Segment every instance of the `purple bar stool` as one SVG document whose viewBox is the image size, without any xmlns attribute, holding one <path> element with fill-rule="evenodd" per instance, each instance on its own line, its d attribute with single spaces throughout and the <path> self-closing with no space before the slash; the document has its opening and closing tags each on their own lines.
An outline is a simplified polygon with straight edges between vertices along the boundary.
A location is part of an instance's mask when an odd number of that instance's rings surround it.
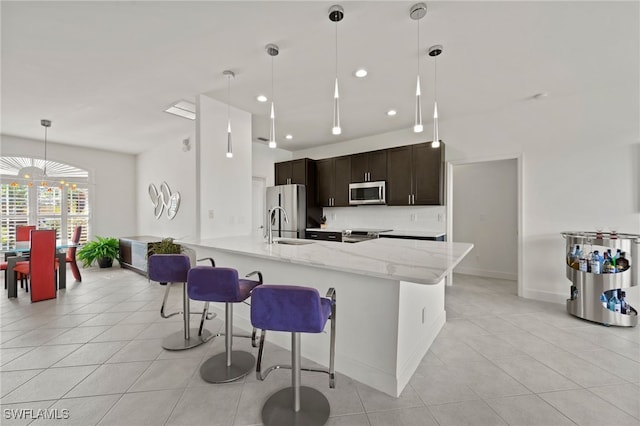
<svg viewBox="0 0 640 426">
<path fill-rule="evenodd" d="M 203 323 L 197 328 L 190 328 L 190 311 L 189 298 L 187 294 L 187 277 L 188 273 L 191 268 L 190 258 L 186 255 L 180 254 L 156 254 L 148 257 L 148 275 L 150 280 L 158 282 L 167 286 L 165 292 L 163 302 L 161 308 L 161 315 L 164 319 L 181 313 L 177 312 L 169 314 L 165 314 L 165 308 L 171 284 L 181 282 L 183 283 L 183 308 L 184 330 L 172 334 L 164 338 L 162 343 L 162 347 L 168 350 L 183 350 L 192 348 L 206 342 L 213 337 L 211 332 L 203 328 Z"/>
<path fill-rule="evenodd" d="M 265 402 L 262 412 L 262 420 L 265 426 L 299 425 L 303 426 L 324 425 L 328 419 L 330 412 L 329 402 L 323 394 L 315 389 L 301 386 L 301 370 L 329 373 L 329 387 L 335 389 L 335 371 L 334 367 L 335 347 L 336 295 L 334 288 L 329 289 L 325 298 L 321 297 L 315 288 L 281 285 L 263 285 L 253 290 L 251 308 L 251 320 L 254 327 L 262 330 L 261 334 L 256 371 L 257 380 L 264 380 L 271 371 L 281 368 L 292 369 L 292 386 L 276 392 Z M 328 319 L 331 319 L 330 354 L 329 370 L 300 367 L 300 333 L 322 333 Z M 291 366 L 277 365 L 269 367 L 262 376 L 261 366 L 266 330 L 292 332 Z"/>
<path fill-rule="evenodd" d="M 240 379 L 245 376 L 252 370 L 255 363 L 255 358 L 251 353 L 244 351 L 232 351 L 233 325 L 233 304 L 244 302 L 250 297 L 254 288 L 262 284 L 262 274 L 258 271 L 252 272 L 246 276 L 258 275 L 259 281 L 239 279 L 237 270 L 229 268 L 202 266 L 196 266 L 188 272 L 188 295 L 191 299 L 206 302 L 203 314 L 203 321 L 207 314 L 210 302 L 225 302 L 225 352 L 211 357 L 200 366 L 200 374 L 203 380 L 212 383 L 225 383 Z M 236 337 L 247 337 L 252 338 L 252 345 L 255 334 L 255 329 L 253 335 L 236 335 Z"/>
</svg>

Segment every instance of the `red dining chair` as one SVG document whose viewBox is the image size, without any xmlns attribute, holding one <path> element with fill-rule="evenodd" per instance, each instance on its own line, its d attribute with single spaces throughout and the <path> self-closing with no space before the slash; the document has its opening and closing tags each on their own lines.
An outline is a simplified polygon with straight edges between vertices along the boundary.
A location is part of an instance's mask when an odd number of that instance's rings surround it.
<svg viewBox="0 0 640 426">
<path fill-rule="evenodd" d="M 56 244 L 56 230 L 35 230 L 31 232 L 31 244 L 30 257 L 28 262 L 22 262 L 15 267 L 14 271 L 29 276 L 31 289 L 31 302 L 56 298 L 56 264 L 55 260 Z"/>
<path fill-rule="evenodd" d="M 82 232 L 82 226 L 77 226 L 74 230 L 71 242 L 76 246 L 69 248 L 66 253 L 66 263 L 70 265 L 72 273 L 76 281 L 81 282 L 82 278 L 80 272 L 76 259 L 76 253 L 77 247 L 76 247 L 80 240 Z M 59 262 L 57 257 L 56 260 L 57 267 L 59 267 Z"/>
<path fill-rule="evenodd" d="M 15 232 L 16 237 L 16 241 L 30 241 L 30 232 L 36 229 L 36 225 L 17 225 Z M 6 273 L 7 275 L 8 262 L 5 261 L 0 263 L 0 270 L 5 271 L 4 282 L 4 286 L 6 290 L 7 287 L 7 278 Z M 21 287 L 25 286 L 24 285 L 24 276 L 19 274 L 18 277 L 21 282 Z"/>
<path fill-rule="evenodd" d="M 16 241 L 29 241 L 30 239 L 30 233 L 32 230 L 36 230 L 36 226 L 34 225 L 18 225 L 20 226 L 16 226 Z"/>
</svg>

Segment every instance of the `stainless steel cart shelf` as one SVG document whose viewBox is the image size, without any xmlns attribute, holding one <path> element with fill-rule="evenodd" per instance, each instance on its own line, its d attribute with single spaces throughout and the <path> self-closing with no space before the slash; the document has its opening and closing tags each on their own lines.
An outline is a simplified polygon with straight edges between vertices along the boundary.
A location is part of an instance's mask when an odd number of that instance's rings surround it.
<svg viewBox="0 0 640 426">
<path fill-rule="evenodd" d="M 566 275 L 575 287 L 571 297 L 566 302 L 567 310 L 570 314 L 583 319 L 608 325 L 625 326 L 630 327 L 638 324 L 638 315 L 637 310 L 630 306 L 630 314 L 623 314 L 612 311 L 602 306 L 600 295 L 607 290 L 622 289 L 637 286 L 640 281 L 640 235 L 630 234 L 618 234 L 612 238 L 610 234 L 597 234 L 593 232 L 563 232 L 562 234 L 566 241 L 566 253 L 578 244 L 584 249 L 590 246 L 595 250 L 599 248 L 610 249 L 614 252 L 618 249 L 627 253 L 630 266 L 627 270 L 621 272 L 597 274 L 577 270 L 566 264 Z"/>
</svg>

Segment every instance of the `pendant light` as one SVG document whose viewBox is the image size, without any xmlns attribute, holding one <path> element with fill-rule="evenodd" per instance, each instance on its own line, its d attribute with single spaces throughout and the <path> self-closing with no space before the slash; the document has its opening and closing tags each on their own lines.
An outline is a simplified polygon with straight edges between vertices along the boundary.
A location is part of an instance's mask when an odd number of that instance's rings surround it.
<svg viewBox="0 0 640 426">
<path fill-rule="evenodd" d="M 233 158 L 232 142 L 232 138 L 230 118 L 230 81 L 236 76 L 231 70 L 226 70 L 222 73 L 227 77 L 228 89 L 227 97 L 228 115 L 227 138 L 227 149 L 226 158 Z"/>
<path fill-rule="evenodd" d="M 434 95 L 433 132 L 434 132 L 432 144 L 432 148 L 440 148 L 440 142 L 438 128 L 437 96 L 437 56 L 441 54 L 443 49 L 442 45 L 434 45 L 429 48 L 428 52 L 429 56 L 434 57 Z"/>
<path fill-rule="evenodd" d="M 273 58 L 279 54 L 279 49 L 277 45 L 273 44 L 269 44 L 266 46 L 266 50 L 269 56 L 271 56 L 271 86 L 272 92 L 271 96 L 272 102 L 271 101 L 270 120 L 270 129 L 269 148 L 276 148 L 277 144 L 275 138 L 275 116 L 274 101 L 275 97 L 274 86 L 274 63 Z"/>
<path fill-rule="evenodd" d="M 41 186 L 47 186 L 46 177 L 47 179 L 47 130 L 51 125 L 51 120 L 41 119 L 41 125 L 45 128 L 44 143 L 44 161 L 42 169 L 41 167 L 35 165 L 33 158 L 31 160 L 31 165 L 22 167 L 17 174 L 25 179 L 30 179 L 29 186 L 33 186 L 33 180 L 37 179 L 41 179 Z"/>
<path fill-rule="evenodd" d="M 339 104 L 338 72 L 338 27 L 337 23 L 343 19 L 345 13 L 341 5 L 334 5 L 329 8 L 329 19 L 336 24 L 335 27 L 335 77 L 333 115 L 332 135 L 341 135 Z"/>
<path fill-rule="evenodd" d="M 412 6 L 410 10 L 410 18 L 417 21 L 417 44 L 418 58 L 417 69 L 416 92 L 416 99 L 415 120 L 413 129 L 415 133 L 419 133 L 423 131 L 422 118 L 421 98 L 420 75 L 420 20 L 426 15 L 427 7 L 425 3 L 417 3 Z"/>
</svg>

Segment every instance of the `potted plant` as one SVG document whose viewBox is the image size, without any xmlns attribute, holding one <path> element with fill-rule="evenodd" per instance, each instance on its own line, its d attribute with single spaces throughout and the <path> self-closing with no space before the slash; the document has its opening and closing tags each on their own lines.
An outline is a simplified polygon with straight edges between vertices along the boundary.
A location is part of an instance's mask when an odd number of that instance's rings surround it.
<svg viewBox="0 0 640 426">
<path fill-rule="evenodd" d="M 327 225 L 326 224 L 327 219 L 326 216 L 322 216 L 320 221 L 320 225 L 322 229 L 326 228 Z"/>
<path fill-rule="evenodd" d="M 150 243 L 148 247 L 147 257 L 148 257 L 154 254 L 178 254 L 182 253 L 182 248 L 179 244 L 175 244 L 173 238 L 163 238 L 160 242 Z"/>
<path fill-rule="evenodd" d="M 96 239 L 87 243 L 78 250 L 76 254 L 77 258 L 83 262 L 83 267 L 89 267 L 95 262 L 97 262 L 100 268 L 107 268 L 112 266 L 114 259 L 118 259 L 119 251 L 119 240 L 112 237 L 104 237 L 96 236 Z"/>
</svg>

